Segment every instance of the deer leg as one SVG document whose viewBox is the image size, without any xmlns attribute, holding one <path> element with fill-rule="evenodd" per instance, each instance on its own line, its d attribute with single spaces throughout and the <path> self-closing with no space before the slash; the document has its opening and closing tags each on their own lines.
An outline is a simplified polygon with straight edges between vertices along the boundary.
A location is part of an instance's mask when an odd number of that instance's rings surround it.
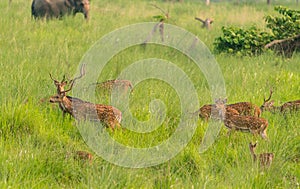
<svg viewBox="0 0 300 189">
<path fill-rule="evenodd" d="M 232 132 L 234 132 L 234 130 L 236 129 L 232 128 L 230 129 L 229 129 L 227 133 L 227 137 L 230 137 Z"/>
<path fill-rule="evenodd" d="M 265 129 L 262 133 L 261 131 L 261 136 L 263 139 L 268 140 L 267 134 Z"/>
</svg>

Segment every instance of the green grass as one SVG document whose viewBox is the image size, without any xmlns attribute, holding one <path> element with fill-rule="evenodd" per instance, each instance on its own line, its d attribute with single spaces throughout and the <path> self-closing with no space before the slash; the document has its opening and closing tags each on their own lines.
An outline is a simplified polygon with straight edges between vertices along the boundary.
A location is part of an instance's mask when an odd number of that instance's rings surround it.
<svg viewBox="0 0 300 189">
<path fill-rule="evenodd" d="M 91 22 L 86 23 L 80 14 L 60 20 L 42 21 L 35 21 L 31 19 L 30 11 L 31 1 L 13 0 L 10 6 L 7 1 L 0 1 L 0 65 L 1 69 L 0 82 L 0 188 L 211 188 L 300 188 L 300 137 L 299 112 L 284 116 L 266 112 L 261 115 L 269 121 L 268 135 L 271 141 L 267 142 L 250 134 L 236 132 L 229 137 L 225 136 L 227 131 L 223 126 L 215 143 L 204 153 L 199 154 L 198 150 L 208 124 L 202 120 L 197 120 L 197 128 L 186 148 L 175 157 L 165 163 L 148 168 L 134 169 L 121 167 L 111 164 L 95 154 L 86 144 L 75 125 L 75 121 L 67 116 L 64 120 L 57 105 L 48 103 L 49 97 L 57 92 L 48 73 L 60 80 L 64 74 L 70 77 L 74 75 L 80 61 L 90 47 L 107 33 L 126 25 L 153 20 L 152 16 L 160 14 L 159 10 L 154 8 L 146 1 L 91 1 Z M 262 104 L 264 96 L 268 96 L 270 87 L 273 87 L 275 104 L 279 105 L 286 101 L 299 99 L 300 83 L 300 57 L 297 53 L 290 59 L 283 59 L 271 53 L 266 53 L 258 57 L 242 57 L 223 55 L 215 55 L 224 76 L 229 103 L 241 101 L 250 101 L 258 105 Z M 171 17 L 167 22 L 182 27 L 196 35 L 212 50 L 214 38 L 222 34 L 220 28 L 224 25 L 250 26 L 254 24 L 262 28 L 264 27 L 263 15 L 274 13 L 273 8 L 261 3 L 253 4 L 213 3 L 208 9 L 204 4 L 197 1 L 186 1 L 181 3 L 154 2 L 165 9 L 169 9 Z M 150 102 L 154 99 L 162 100 L 166 108 L 166 118 L 153 132 L 144 134 L 127 131 L 118 131 L 114 134 L 110 133 L 113 138 L 123 144 L 134 147 L 152 147 L 164 141 L 175 132 L 181 115 L 180 100 L 174 89 L 166 83 L 158 80 L 150 80 L 137 84 L 129 101 L 131 113 L 140 121 L 150 120 Z M 198 93 L 199 107 L 212 101 L 208 85 L 202 73 L 191 60 L 174 50 L 149 44 L 146 49 L 135 46 L 120 52 L 107 64 L 98 80 L 102 81 L 115 78 L 131 63 L 141 59 L 154 57 L 167 60 L 177 65 L 189 75 Z M 271 168 L 263 170 L 253 163 L 248 146 L 249 142 L 258 140 L 258 152 L 275 152 L 275 158 Z M 76 161 L 65 155 L 77 150 L 86 150 L 94 154 L 94 160 L 91 165 Z M 194 20 L 194 16 L 214 18 L 213 28 L 210 32 L 201 28 L 198 22 Z M 110 103 L 109 96 L 100 92 L 96 99 L 98 103 Z M 289 7 L 296 6 L 289 2 Z"/>
</svg>

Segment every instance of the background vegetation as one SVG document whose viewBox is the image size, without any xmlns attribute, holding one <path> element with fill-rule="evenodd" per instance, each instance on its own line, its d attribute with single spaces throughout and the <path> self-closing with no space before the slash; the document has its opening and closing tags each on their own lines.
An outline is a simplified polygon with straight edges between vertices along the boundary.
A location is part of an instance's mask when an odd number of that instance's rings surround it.
<svg viewBox="0 0 300 189">
<path fill-rule="evenodd" d="M 0 188 L 162 188 L 299 188 L 300 178 L 300 136 L 299 113 L 283 115 L 265 112 L 262 116 L 269 120 L 268 134 L 271 141 L 267 142 L 246 133 L 235 133 L 230 137 L 226 136 L 226 127 L 222 128 L 218 139 L 211 148 L 203 154 L 199 154 L 198 149 L 208 124 L 199 119 L 197 130 L 192 140 L 184 150 L 171 160 L 161 165 L 142 169 L 132 169 L 116 166 L 96 156 L 91 165 L 76 161 L 71 158 L 66 158 L 66 154 L 79 150 L 91 151 L 82 138 L 76 127 L 73 119 L 63 119 L 57 105 L 48 103 L 49 96 L 55 94 L 56 90 L 48 74 L 52 73 L 55 78 L 61 79 L 64 74 L 70 76 L 74 74 L 83 55 L 102 36 L 122 26 L 139 22 L 154 21 L 153 16 L 161 13 L 150 5 L 148 1 L 102 1 L 92 0 L 91 5 L 91 19 L 89 23 L 84 22 L 83 15 L 78 14 L 75 18 L 67 17 L 61 20 L 35 21 L 31 18 L 30 9 L 31 1 L 13 0 L 10 6 L 7 1 L 0 1 L 0 64 L 1 68 L 0 85 Z M 241 101 L 250 101 L 258 105 L 262 104 L 264 96 L 268 95 L 270 87 L 273 87 L 275 104 L 279 105 L 286 101 L 299 99 L 300 83 L 300 55 L 295 53 L 290 59 L 283 59 L 269 52 L 256 57 L 224 55 L 215 55 L 224 75 L 229 103 Z M 182 27 L 196 35 L 212 50 L 214 39 L 221 35 L 223 26 L 249 27 L 254 25 L 258 28 L 265 28 L 264 16 L 274 13 L 273 5 L 268 7 L 265 2 L 235 4 L 231 2 L 211 3 L 210 8 L 200 1 L 184 1 L 184 3 L 158 1 L 153 3 L 171 12 L 167 22 Z M 146 135 L 129 132 L 117 132 L 112 136 L 122 143 L 134 146 L 153 146 L 169 137 L 177 126 L 180 109 L 175 91 L 165 83 L 155 80 L 139 83 L 131 96 L 130 103 L 131 110 L 138 120 L 145 120 L 149 118 L 149 102 L 155 98 L 160 98 L 167 106 L 167 118 L 158 130 Z M 133 47 L 119 54 L 112 59 L 98 81 L 116 78 L 122 69 L 129 65 L 132 61 L 149 57 L 162 58 L 172 61 L 189 74 L 199 94 L 200 106 L 212 102 L 206 81 L 202 74 L 189 59 L 173 50 L 155 46 L 150 46 L 145 50 L 138 47 Z M 275 152 L 275 159 L 269 170 L 262 170 L 252 162 L 247 143 L 258 140 L 258 152 Z M 210 31 L 204 30 L 194 18 L 196 16 L 203 18 L 210 17 L 215 20 Z M 98 103 L 109 103 L 107 95 L 99 95 Z M 288 7 L 296 7 L 292 2 L 283 4 Z"/>
</svg>

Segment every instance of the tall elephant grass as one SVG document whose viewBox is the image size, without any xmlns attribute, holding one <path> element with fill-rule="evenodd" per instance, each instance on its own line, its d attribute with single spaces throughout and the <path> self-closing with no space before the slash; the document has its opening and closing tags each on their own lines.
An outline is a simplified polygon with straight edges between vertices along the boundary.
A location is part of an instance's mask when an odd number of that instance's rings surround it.
<svg viewBox="0 0 300 189">
<path fill-rule="evenodd" d="M 152 17 L 161 13 L 146 1 L 91 1 L 91 21 L 87 24 L 82 15 L 49 21 L 33 20 L 30 15 L 30 1 L 13 0 L 10 6 L 7 1 L 0 1 L 0 63 L 1 69 L 0 82 L 0 151 L 0 188 L 13 188 L 299 188 L 300 178 L 300 163 L 299 112 L 283 115 L 264 112 L 261 116 L 269 120 L 268 134 L 270 141 L 265 141 L 258 137 L 247 133 L 235 132 L 228 138 L 227 129 L 222 127 L 215 143 L 204 153 L 199 153 L 199 147 L 209 123 L 202 120 L 197 120 L 197 129 L 187 147 L 172 159 L 162 164 L 147 168 L 135 169 L 120 167 L 110 163 L 95 154 L 86 144 L 78 129 L 74 120 L 67 115 L 64 119 L 57 105 L 48 103 L 49 97 L 57 92 L 48 73 L 60 81 L 65 73 L 69 78 L 74 75 L 81 59 L 90 47 L 100 38 L 109 32 L 124 26 L 138 22 L 155 21 Z M 284 59 L 271 53 L 266 53 L 258 57 L 244 57 L 217 55 L 215 57 L 222 71 L 226 86 L 228 102 L 249 101 L 261 106 L 264 96 L 268 97 L 270 88 L 274 91 L 273 98 L 277 106 L 287 101 L 299 99 L 300 83 L 299 54 L 295 54 L 291 59 Z M 180 3 L 157 1 L 156 4 L 170 12 L 170 19 L 166 22 L 182 27 L 196 35 L 213 51 L 213 39 L 221 34 L 220 28 L 224 25 L 242 25 L 246 27 L 254 24 L 264 28 L 263 15 L 273 13 L 273 8 L 264 4 L 236 5 L 232 3 L 213 3 L 208 9 L 204 4 L 197 1 L 187 1 Z M 118 131 L 110 135 L 116 140 L 127 145 L 137 147 L 154 146 L 167 139 L 176 129 L 181 111 L 178 104 L 180 100 L 173 89 L 166 83 L 156 80 L 148 80 L 137 85 L 130 97 L 130 109 L 137 120 L 148 121 L 150 116 L 149 108 L 151 100 L 159 98 L 166 104 L 167 117 L 159 128 L 151 133 L 141 134 L 128 131 Z M 213 102 L 208 85 L 202 73 L 191 60 L 171 49 L 149 45 L 146 50 L 136 46 L 119 53 L 108 63 L 98 81 L 116 78 L 121 71 L 133 62 L 140 59 L 153 57 L 169 60 L 186 72 L 194 84 L 198 94 L 200 105 Z M 257 153 L 268 152 L 276 153 L 274 161 L 270 169 L 261 169 L 257 163 L 253 162 L 248 147 L 249 141 L 258 141 Z M 89 164 L 69 158 L 68 154 L 78 150 L 90 151 L 94 156 L 93 164 Z M 194 20 L 194 16 L 214 18 L 213 28 L 210 32 L 201 28 L 198 22 Z M 98 103 L 110 103 L 110 98 L 99 91 L 97 98 Z"/>
</svg>

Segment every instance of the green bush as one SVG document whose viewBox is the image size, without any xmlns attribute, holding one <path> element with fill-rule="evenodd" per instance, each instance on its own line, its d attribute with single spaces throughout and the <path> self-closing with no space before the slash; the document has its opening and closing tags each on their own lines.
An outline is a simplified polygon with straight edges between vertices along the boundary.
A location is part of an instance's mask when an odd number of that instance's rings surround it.
<svg viewBox="0 0 300 189">
<path fill-rule="evenodd" d="M 223 36 L 216 38 L 215 43 L 215 50 L 219 53 L 223 52 L 241 55 L 255 55 L 260 54 L 263 50 L 265 44 L 273 40 L 274 39 L 272 35 L 266 32 L 261 31 L 255 27 L 254 26 L 247 30 L 246 30 L 236 27 L 222 27 Z"/>
<path fill-rule="evenodd" d="M 297 35 L 300 34 L 300 11 L 298 10 L 293 10 L 280 6 L 276 7 L 275 6 L 275 10 L 280 13 L 282 17 L 271 16 L 271 15 L 266 16 L 265 20 L 267 24 L 267 27 L 271 29 L 276 39 L 281 39 L 289 37 L 292 37 Z"/>
<path fill-rule="evenodd" d="M 248 29 L 244 29 L 236 27 L 222 27 L 223 36 L 216 38 L 214 43 L 215 47 L 215 51 L 218 53 L 230 53 L 240 55 L 257 55 L 261 54 L 264 50 L 264 46 L 273 40 L 296 36 L 298 34 L 300 34 L 300 11 L 292 10 L 279 6 L 274 8 L 278 12 L 282 15 L 281 17 L 273 16 L 266 16 L 265 20 L 269 29 L 271 29 L 271 32 L 266 32 L 260 30 L 254 26 Z"/>
</svg>

